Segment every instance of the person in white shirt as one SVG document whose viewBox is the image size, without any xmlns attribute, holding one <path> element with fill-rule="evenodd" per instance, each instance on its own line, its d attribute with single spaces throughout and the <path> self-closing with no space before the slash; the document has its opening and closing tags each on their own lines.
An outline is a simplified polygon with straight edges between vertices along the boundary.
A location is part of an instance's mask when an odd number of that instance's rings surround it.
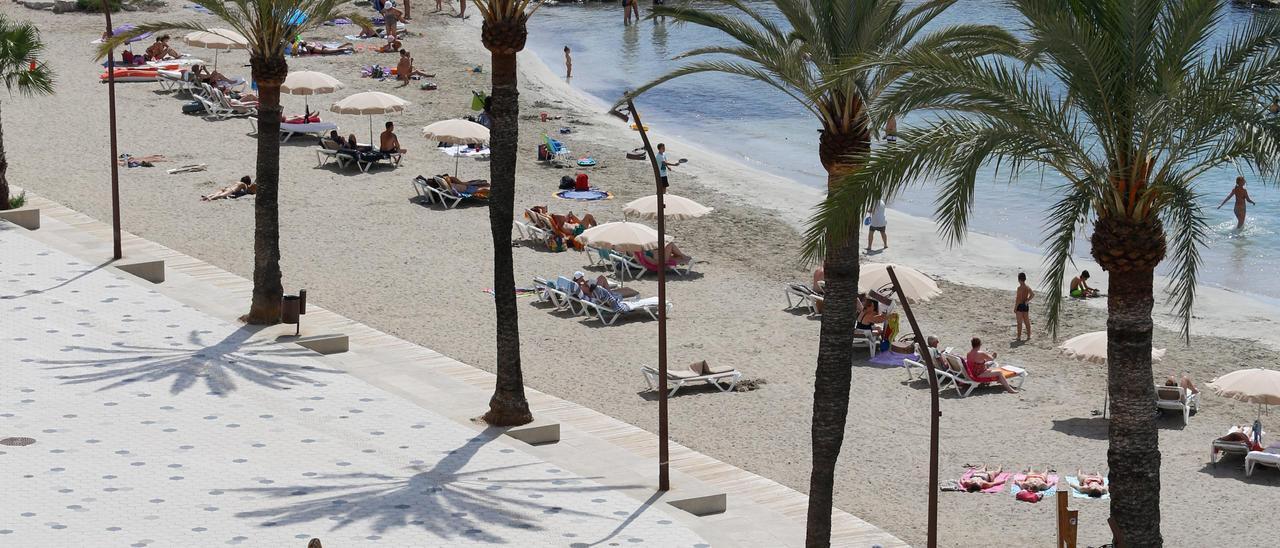
<svg viewBox="0 0 1280 548">
<path fill-rule="evenodd" d="M 886 227 L 887 223 L 885 211 L 886 205 L 884 200 L 877 200 L 870 213 L 870 227 L 868 233 L 867 251 L 871 251 L 874 234 L 878 231 L 882 237 L 883 248 L 888 249 Z"/>
</svg>

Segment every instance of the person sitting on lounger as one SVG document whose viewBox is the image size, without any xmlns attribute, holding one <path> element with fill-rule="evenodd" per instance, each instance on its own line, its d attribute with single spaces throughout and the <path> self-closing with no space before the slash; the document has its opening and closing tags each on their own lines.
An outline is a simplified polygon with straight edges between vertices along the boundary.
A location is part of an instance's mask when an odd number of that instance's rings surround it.
<svg viewBox="0 0 1280 548">
<path fill-rule="evenodd" d="M 959 481 L 959 485 L 967 491 L 972 492 L 982 491 L 1005 484 L 1005 479 L 1001 478 L 1002 468 L 998 468 L 993 471 L 988 469 L 983 465 L 979 467 L 971 469 L 970 473 Z"/>
<path fill-rule="evenodd" d="M 578 218 L 573 212 L 569 212 L 565 217 L 562 226 L 565 231 L 571 234 L 580 234 L 587 229 L 592 227 L 597 226 L 597 222 L 591 214 L 585 214 L 582 218 Z"/>
<path fill-rule="evenodd" d="M 1175 387 L 1176 386 L 1184 389 L 1191 394 L 1198 394 L 1198 389 L 1196 388 L 1189 375 L 1184 374 L 1180 380 L 1173 374 L 1167 376 L 1165 383 L 1165 386 Z"/>
<path fill-rule="evenodd" d="M 884 314 L 880 312 L 879 302 L 873 298 L 869 298 L 864 300 L 862 309 L 856 321 L 855 328 L 859 330 L 878 332 L 880 329 L 880 325 L 886 318 Z"/>
<path fill-rule="evenodd" d="M 1014 482 L 1021 488 L 1025 490 L 1036 492 L 1046 491 L 1056 484 L 1050 481 L 1048 474 L 1048 470 L 1040 473 L 1035 472 L 1033 467 L 1029 467 L 1024 473 L 1024 479 Z"/>
<path fill-rule="evenodd" d="M 997 352 L 988 353 L 981 350 L 982 342 L 980 338 L 974 337 L 971 341 L 971 349 L 966 358 L 966 372 L 971 380 L 981 383 L 997 382 L 1009 393 L 1014 393 L 1018 391 L 1012 387 L 1005 375 L 1005 371 L 997 366 L 991 367 L 995 363 Z"/>
<path fill-rule="evenodd" d="M 414 60 L 406 49 L 399 49 L 400 57 L 397 64 L 396 74 L 396 78 L 403 82 L 402 87 L 408 84 L 414 76 L 428 78 L 434 76 L 423 72 L 414 68 Z"/>
<path fill-rule="evenodd" d="M 360 145 L 355 135 L 350 133 L 346 142 L 345 148 L 358 151 L 367 151 L 371 150 L 371 145 Z"/>
<path fill-rule="evenodd" d="M 1073 482 L 1069 485 L 1075 490 L 1094 498 L 1099 498 L 1108 493 L 1108 487 L 1102 474 L 1085 474 L 1078 469 L 1076 476 L 1080 483 L 1078 484 Z"/>
<path fill-rule="evenodd" d="M 170 35 L 163 35 L 156 38 L 154 43 L 145 50 L 146 57 L 151 60 L 176 59 L 182 56 L 169 45 Z"/>
<path fill-rule="evenodd" d="M 388 120 L 385 124 L 385 130 L 380 135 L 380 139 L 379 150 L 386 158 L 396 154 L 403 154 L 405 151 L 401 146 L 397 136 L 394 132 L 394 123 Z"/>
<path fill-rule="evenodd" d="M 343 137 L 341 137 L 337 130 L 332 130 L 326 138 L 328 141 L 334 144 L 339 148 L 345 148 L 348 143 Z"/>
<path fill-rule="evenodd" d="M 354 47 L 350 42 L 344 43 L 336 47 L 332 47 L 322 44 L 310 43 L 300 40 L 296 51 L 300 53 L 319 55 L 326 55 L 345 54 L 354 52 Z"/>
<path fill-rule="evenodd" d="M 218 191 L 201 197 L 202 201 L 209 201 L 229 198 L 233 199 L 250 194 L 256 194 L 257 184 L 252 182 L 250 176 L 247 175 L 241 178 L 239 182 L 218 190 Z"/>
<path fill-rule="evenodd" d="M 1085 270 L 1078 276 L 1071 279 L 1070 286 L 1070 296 L 1076 298 L 1092 298 L 1100 295 L 1098 290 L 1088 286 L 1087 281 L 1090 277 L 1089 271 Z"/>
<path fill-rule="evenodd" d="M 217 71 L 210 72 L 207 66 L 203 65 L 194 65 L 191 69 L 193 77 L 198 81 L 209 85 L 221 91 L 226 92 L 230 91 L 231 87 L 239 83 L 235 80 L 229 78 Z"/>
</svg>

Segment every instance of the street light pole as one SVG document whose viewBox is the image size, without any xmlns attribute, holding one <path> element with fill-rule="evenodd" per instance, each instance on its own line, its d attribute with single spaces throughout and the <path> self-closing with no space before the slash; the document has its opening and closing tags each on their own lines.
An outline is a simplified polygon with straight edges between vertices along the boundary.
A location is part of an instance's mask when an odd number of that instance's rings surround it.
<svg viewBox="0 0 1280 548">
<path fill-rule="evenodd" d="M 628 98 L 627 103 L 631 118 L 642 139 L 643 144 L 651 163 L 656 183 L 658 246 L 657 254 L 658 272 L 658 354 L 659 430 L 659 491 L 670 491 L 669 473 L 667 368 L 667 346 L 666 327 L 667 311 L 665 293 L 665 273 L 666 269 L 665 236 L 664 188 L 661 180 L 659 167 L 642 121 L 632 100 Z"/>
<path fill-rule="evenodd" d="M 113 230 L 113 259 L 118 260 L 122 258 L 119 199 L 117 130 L 116 121 L 116 112 L 114 66 L 114 48 L 108 50 L 107 62 L 108 74 L 109 127 L 110 135 L 112 220 Z M 102 0 L 100 4 L 105 16 L 107 37 L 113 36 L 109 0 Z"/>
</svg>

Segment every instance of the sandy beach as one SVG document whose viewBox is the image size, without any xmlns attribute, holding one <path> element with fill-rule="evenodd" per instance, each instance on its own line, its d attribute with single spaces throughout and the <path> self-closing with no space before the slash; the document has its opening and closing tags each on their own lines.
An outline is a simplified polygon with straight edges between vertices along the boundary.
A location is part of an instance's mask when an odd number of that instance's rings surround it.
<svg viewBox="0 0 1280 548">
<path fill-rule="evenodd" d="M 488 212 L 485 207 L 429 208 L 414 201 L 413 176 L 451 172 L 455 163 L 418 134 L 428 122 L 468 115 L 471 91 L 488 88 L 488 52 L 480 45 L 477 15 L 464 22 L 416 4 L 406 47 L 440 87 L 432 92 L 358 77 L 360 65 L 394 64 L 394 54 L 290 58 L 290 69 L 321 70 L 345 82 L 346 90 L 309 100 L 344 133 L 367 137 L 369 119 L 328 113 L 329 103 L 356 91 L 377 90 L 399 95 L 414 104 L 393 118 L 408 153 L 399 169 L 376 168 L 367 174 L 317 165 L 314 138 L 295 138 L 281 146 L 281 243 L 285 291 L 307 288 L 311 299 L 343 315 L 489 371 L 494 365 L 492 279 Z M 673 157 L 690 161 L 671 171 L 672 191 L 717 209 L 712 216 L 668 225 L 683 250 L 695 257 L 694 275 L 670 279 L 669 355 L 673 364 L 701 360 L 730 365 L 767 384 L 751 392 L 682 391 L 671 401 L 671 437 L 689 447 L 805 492 L 808 484 L 810 415 L 819 322 L 803 313 L 785 310 L 784 282 L 808 280 L 809 272 L 798 264 L 798 231 L 820 193 L 654 131 Z M 1037 334 L 1029 344 L 1013 344 L 1012 291 L 1019 270 L 1038 283 L 1043 264 L 1036 252 L 978 234 L 954 250 L 939 242 L 930 221 L 889 212 L 891 248 L 865 260 L 906 264 L 939 278 L 943 296 L 914 308 L 924 330 L 957 347 L 979 335 L 1006 360 L 1031 371 L 1023 393 L 1008 396 L 986 388 L 965 399 L 943 394 L 941 478 L 957 478 L 966 464 L 1053 467 L 1062 475 L 1105 467 L 1107 422 L 1093 413 L 1103 407 L 1106 367 L 1063 358 L 1041 328 L 1044 302 L 1032 302 Z M 255 141 L 244 119 L 210 121 L 180 113 L 181 100 L 152 82 L 118 85 L 120 153 L 167 156 L 154 168 L 120 168 L 123 228 L 246 277 L 252 274 L 252 197 L 204 203 L 199 196 L 253 172 Z M 38 24 L 58 79 L 56 96 L 2 98 L 10 183 L 100 219 L 110 219 L 106 94 L 89 42 L 101 34 L 100 18 L 40 12 L 5 3 L 5 16 Z M 593 100 L 574 93 L 560 77 L 561 67 L 521 55 L 521 146 L 516 207 L 547 205 L 555 212 L 591 213 L 602 221 L 622 219 L 622 204 L 653 192 L 650 165 L 623 157 L 640 139 Z M 836 486 L 836 505 L 916 545 L 924 545 L 928 454 L 927 384 L 907 384 L 904 370 L 868 364 L 856 359 L 849 423 Z M 1208 444 L 1234 424 L 1253 422 L 1254 407 L 1207 394 L 1187 426 L 1171 414 L 1161 419 L 1163 533 L 1168 546 L 1213 546 L 1224 531 L 1249 540 L 1271 534 L 1272 506 L 1280 475 L 1266 468 L 1246 479 L 1238 456 L 1210 467 Z M 645 386 L 639 366 L 656 361 L 656 322 L 635 319 L 610 328 L 553 312 L 528 298 L 520 302 L 523 365 L 527 385 L 654 431 L 657 405 Z M 1220 290 L 1202 290 L 1190 346 L 1183 343 L 1159 299 L 1155 346 L 1169 349 L 1156 374 L 1186 372 L 1200 384 L 1237 368 L 1274 367 L 1279 314 L 1265 302 Z M 1007 493 L 996 495 L 942 493 L 940 521 L 943 546 L 1041 546 L 1053 543 L 1054 505 L 1020 503 Z M 585 203 L 559 201 L 552 196 L 560 177 L 574 172 L 537 163 L 534 150 L 546 131 L 563 140 L 576 153 L 593 155 L 601 163 L 585 170 L 594 185 L 615 193 L 614 200 Z M 530 286 L 532 277 L 598 271 L 578 252 L 555 253 L 526 241 L 514 251 L 517 284 Z M 1062 338 L 1105 328 L 1105 302 L 1067 304 Z M 1081 546 L 1108 542 L 1106 502 L 1072 499 L 1081 512 Z M 175 4 L 160 13 L 122 13 L 116 24 L 162 19 L 216 21 Z M 250 76 L 244 51 L 221 54 L 219 70 L 230 76 Z M 340 43 L 356 26 L 321 27 L 305 37 Z M 463 159 L 460 177 L 487 177 L 487 163 Z M 656 281 L 650 276 L 629 284 L 646 296 L 656 294 Z M 166 168 L 204 163 L 208 171 L 169 175 Z M 286 113 L 301 114 L 304 98 L 285 96 Z M 1107 284 L 1097 265 L 1079 264 Z M 541 123 L 539 111 L 562 118 Z"/>
</svg>

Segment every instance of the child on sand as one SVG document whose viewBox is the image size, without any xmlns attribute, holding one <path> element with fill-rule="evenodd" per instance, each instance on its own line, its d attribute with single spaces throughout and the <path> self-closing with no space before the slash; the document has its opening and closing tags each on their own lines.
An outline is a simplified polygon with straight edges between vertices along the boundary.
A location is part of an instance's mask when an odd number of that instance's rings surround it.
<svg viewBox="0 0 1280 548">
<path fill-rule="evenodd" d="M 1098 290 L 1087 285 L 1087 282 L 1090 277 L 1090 273 L 1086 270 L 1078 276 L 1073 278 L 1070 283 L 1069 295 L 1074 298 L 1091 298 L 1101 296 Z"/>
</svg>

